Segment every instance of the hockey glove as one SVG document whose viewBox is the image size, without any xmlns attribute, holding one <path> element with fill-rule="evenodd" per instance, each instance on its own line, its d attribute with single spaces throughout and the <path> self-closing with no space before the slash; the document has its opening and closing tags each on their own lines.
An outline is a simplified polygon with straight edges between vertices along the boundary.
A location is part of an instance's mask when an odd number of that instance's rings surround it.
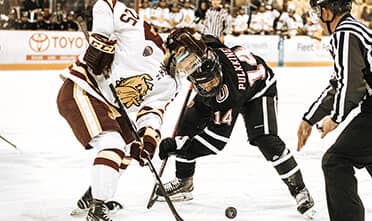
<svg viewBox="0 0 372 221">
<path fill-rule="evenodd" d="M 162 161 L 170 155 L 175 155 L 178 149 L 179 151 L 189 139 L 187 136 L 182 136 L 184 137 L 178 136 L 175 138 L 166 138 L 161 141 L 159 147 L 159 157 Z"/>
<path fill-rule="evenodd" d="M 152 159 L 160 140 L 160 132 L 150 127 L 147 127 L 140 130 L 139 134 L 142 138 L 142 145 L 138 142 L 136 142 L 132 143 L 130 152 L 132 157 L 138 161 L 141 166 L 145 166 L 146 164 L 147 159 Z"/>
<path fill-rule="evenodd" d="M 93 33 L 89 38 L 89 45 L 85 53 L 83 58 L 87 65 L 90 71 L 89 72 L 95 75 L 100 75 L 105 71 L 109 69 L 114 58 L 115 46 L 116 41 L 110 40 L 106 37 L 102 35 L 95 33 Z"/>
</svg>

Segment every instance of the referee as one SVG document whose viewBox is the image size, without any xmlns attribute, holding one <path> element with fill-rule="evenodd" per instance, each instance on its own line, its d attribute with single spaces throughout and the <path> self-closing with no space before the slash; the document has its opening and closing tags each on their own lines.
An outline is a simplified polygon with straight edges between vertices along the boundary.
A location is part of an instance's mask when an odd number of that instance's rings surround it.
<svg viewBox="0 0 372 221">
<path fill-rule="evenodd" d="M 354 174 L 354 168 L 362 168 L 366 167 L 371 175 L 372 159 L 372 60 L 372 31 L 350 15 L 352 0 L 310 0 L 311 13 L 319 19 L 324 32 L 331 35 L 330 49 L 334 62 L 334 76 L 330 79 L 330 84 L 310 107 L 303 117 L 298 130 L 298 151 L 302 149 L 311 133 L 312 126 L 323 119 L 321 128 L 321 139 L 342 123 L 349 113 L 360 104 L 360 113 L 349 123 L 338 137 L 333 145 L 327 150 L 322 159 L 322 167 L 325 179 L 327 203 L 330 221 L 365 221 L 365 215 L 364 207 L 357 191 L 357 180 Z"/>
<path fill-rule="evenodd" d="M 212 35 L 216 37 L 223 43 L 224 41 L 224 36 L 228 34 L 230 34 L 232 27 L 231 28 L 232 24 L 231 18 L 227 10 L 222 7 L 221 4 L 221 0 L 211 0 L 211 6 L 207 11 L 205 16 L 203 34 L 207 34 Z"/>
</svg>

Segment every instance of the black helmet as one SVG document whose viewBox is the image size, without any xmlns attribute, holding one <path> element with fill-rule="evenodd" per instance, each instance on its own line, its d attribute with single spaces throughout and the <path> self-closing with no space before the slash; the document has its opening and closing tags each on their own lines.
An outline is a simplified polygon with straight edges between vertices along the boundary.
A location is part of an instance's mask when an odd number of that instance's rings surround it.
<svg viewBox="0 0 372 221">
<path fill-rule="evenodd" d="M 185 76 L 188 80 L 192 82 L 195 89 L 201 96 L 213 96 L 218 92 L 219 86 L 216 82 L 217 78 L 220 85 L 222 74 L 221 67 L 218 58 L 212 50 L 208 48 L 200 33 L 196 32 L 191 28 L 179 28 L 171 32 L 168 36 L 164 44 L 167 50 L 167 53 L 164 66 L 170 75 L 175 76 Z M 215 87 L 211 90 L 208 81 Z M 203 87 L 207 85 L 207 88 Z"/>
<path fill-rule="evenodd" d="M 313 8 L 319 7 L 320 8 L 326 7 L 330 9 L 335 13 L 333 14 L 339 14 L 347 11 L 350 12 L 352 3 L 352 0 L 310 0 L 310 7 Z"/>
<path fill-rule="evenodd" d="M 193 85 L 198 94 L 205 97 L 210 97 L 215 96 L 218 92 L 222 84 L 222 72 L 220 63 L 217 57 L 213 51 L 208 50 L 207 55 L 201 59 L 201 64 L 192 74 L 188 75 L 187 79 L 192 82 Z M 203 86 L 207 84 L 207 87 Z"/>
</svg>

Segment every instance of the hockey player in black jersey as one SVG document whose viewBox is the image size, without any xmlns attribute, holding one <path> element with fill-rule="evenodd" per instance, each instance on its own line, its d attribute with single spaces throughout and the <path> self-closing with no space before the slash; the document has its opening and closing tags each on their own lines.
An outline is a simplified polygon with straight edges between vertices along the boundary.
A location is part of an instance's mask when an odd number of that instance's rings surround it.
<svg viewBox="0 0 372 221">
<path fill-rule="evenodd" d="M 167 138 L 161 141 L 159 155 L 162 160 L 172 154 L 176 154 L 176 178 L 165 185 L 166 190 L 173 200 L 184 199 L 192 199 L 193 181 L 196 159 L 203 156 L 217 153 L 223 150 L 228 141 L 239 113 L 243 116 L 250 144 L 258 147 L 266 159 L 271 162 L 282 180 L 288 186 L 290 193 L 297 202 L 297 209 L 301 214 L 312 215 L 314 211 L 314 202 L 305 185 L 298 165 L 292 154 L 277 134 L 276 110 L 277 93 L 275 76 L 273 72 L 267 65 L 263 59 L 238 46 L 230 49 L 213 37 L 201 35 L 190 29 L 185 28 L 175 30 L 170 33 L 165 44 L 166 48 L 166 55 L 164 61 L 166 68 L 171 74 L 185 76 L 193 85 L 197 95 L 188 107 L 180 124 L 176 138 Z M 160 192 L 156 193 L 161 196 Z"/>
<path fill-rule="evenodd" d="M 324 32 L 330 35 L 330 49 L 334 62 L 334 73 L 327 87 L 305 113 L 298 129 L 298 151 L 302 149 L 311 133 L 312 126 L 321 121 L 321 139 L 335 129 L 344 121 L 351 111 L 360 105 L 360 111 L 346 126 L 337 138 L 334 144 L 327 150 L 322 159 L 322 167 L 325 179 L 327 203 L 330 221 L 365 221 L 364 207 L 357 190 L 357 181 L 354 168 L 367 168 L 368 172 L 372 175 L 372 88 L 372 31 L 350 15 L 352 0 L 310 0 L 311 15 L 319 20 Z"/>
</svg>

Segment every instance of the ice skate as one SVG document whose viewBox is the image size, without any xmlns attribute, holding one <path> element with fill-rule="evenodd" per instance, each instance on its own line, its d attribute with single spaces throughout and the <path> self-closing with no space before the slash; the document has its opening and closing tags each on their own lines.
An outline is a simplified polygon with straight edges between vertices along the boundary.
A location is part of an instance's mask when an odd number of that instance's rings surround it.
<svg viewBox="0 0 372 221">
<path fill-rule="evenodd" d="M 109 216 L 109 209 L 106 204 L 102 201 L 101 200 L 93 199 L 90 206 L 86 220 L 89 221 L 113 221 Z"/>
<path fill-rule="evenodd" d="M 88 188 L 88 189 L 83 195 L 77 202 L 77 208 L 73 209 L 71 213 L 70 214 L 71 216 L 75 216 L 85 214 L 88 212 L 90 205 L 93 199 L 92 198 L 91 187 Z"/>
<path fill-rule="evenodd" d="M 78 216 L 87 214 L 91 203 L 93 199 L 92 197 L 91 188 L 90 186 L 89 188 L 77 202 L 77 208 L 73 209 L 71 213 L 69 214 L 72 216 Z M 111 215 L 115 214 L 118 210 L 123 209 L 123 205 L 118 202 L 114 201 L 105 202 L 106 205 L 109 209 L 109 211 Z"/>
<path fill-rule="evenodd" d="M 164 184 L 164 188 L 170 199 L 175 202 L 180 201 L 188 201 L 193 199 L 192 192 L 194 188 L 193 185 L 193 177 L 188 177 L 190 178 L 186 178 L 182 179 L 176 178 L 167 183 Z M 158 196 L 158 201 L 165 201 L 163 194 L 158 187 L 157 191 L 156 189 L 156 193 L 159 197 Z"/>
<path fill-rule="evenodd" d="M 123 209 L 122 203 L 121 205 L 119 202 L 115 201 L 108 201 L 106 202 L 105 203 L 109 210 L 111 216 L 112 215 L 113 215 L 118 211 L 122 209 Z"/>
<path fill-rule="evenodd" d="M 299 192 L 295 197 L 297 204 L 297 208 L 298 212 L 308 219 L 314 219 L 315 215 L 316 215 L 316 211 L 314 207 L 314 201 L 306 187 L 300 191 Z"/>
</svg>

